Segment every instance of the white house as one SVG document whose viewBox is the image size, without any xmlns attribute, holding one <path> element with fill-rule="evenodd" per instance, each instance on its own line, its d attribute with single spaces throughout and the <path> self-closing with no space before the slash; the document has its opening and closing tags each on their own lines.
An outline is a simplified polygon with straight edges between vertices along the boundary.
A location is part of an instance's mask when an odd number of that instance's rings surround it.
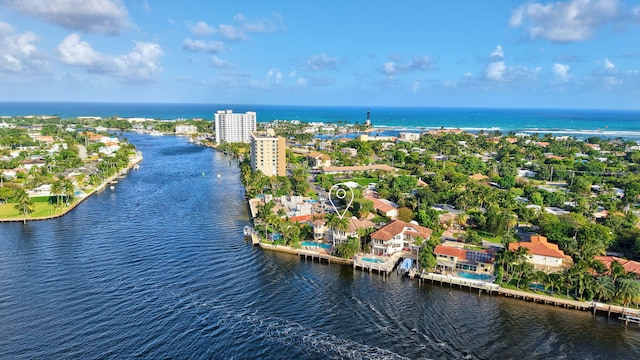
<svg viewBox="0 0 640 360">
<path fill-rule="evenodd" d="M 177 124 L 175 127 L 175 133 L 178 134 L 192 134 L 197 133 L 197 126 L 193 125 L 181 124 Z"/>
<path fill-rule="evenodd" d="M 376 255 L 388 256 L 398 251 L 415 246 L 415 240 L 420 237 L 424 240 L 428 240 L 432 234 L 432 230 L 414 223 L 408 223 L 401 220 L 396 220 L 371 234 L 372 249 L 372 253 Z"/>
<path fill-rule="evenodd" d="M 557 244 L 552 244 L 547 242 L 547 237 L 536 235 L 530 237 L 530 242 L 521 242 L 509 244 L 509 251 L 515 251 L 522 247 L 528 249 L 527 257 L 529 262 L 539 269 L 548 271 L 557 269 L 563 266 L 563 261 L 565 266 L 571 263 L 571 256 L 565 255 L 563 251 L 559 249 Z"/>
<path fill-rule="evenodd" d="M 333 245 L 334 247 L 346 241 L 350 237 L 358 237 L 358 230 L 362 228 L 371 228 L 375 226 L 373 222 L 367 219 L 360 220 L 355 217 L 350 217 L 348 225 L 345 231 L 333 228 L 331 230 Z"/>
</svg>

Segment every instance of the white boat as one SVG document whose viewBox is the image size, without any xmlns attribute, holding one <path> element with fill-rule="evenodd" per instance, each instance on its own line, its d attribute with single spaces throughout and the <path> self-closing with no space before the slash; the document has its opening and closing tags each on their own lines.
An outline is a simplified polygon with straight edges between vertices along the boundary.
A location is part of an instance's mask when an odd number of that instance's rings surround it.
<svg viewBox="0 0 640 360">
<path fill-rule="evenodd" d="M 253 229 L 249 226 L 245 226 L 243 232 L 245 237 L 249 237 L 253 233 Z"/>
<path fill-rule="evenodd" d="M 110 191 L 111 189 L 113 191 L 115 188 L 112 184 L 110 187 Z"/>
</svg>

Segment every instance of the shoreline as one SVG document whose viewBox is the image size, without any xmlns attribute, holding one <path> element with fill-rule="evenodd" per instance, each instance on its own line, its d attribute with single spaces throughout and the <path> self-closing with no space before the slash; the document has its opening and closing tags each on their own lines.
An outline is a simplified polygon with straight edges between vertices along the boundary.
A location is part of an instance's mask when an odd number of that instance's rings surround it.
<svg viewBox="0 0 640 360">
<path fill-rule="evenodd" d="M 461 291 L 472 291 L 478 288 L 478 297 L 484 291 L 490 296 L 496 295 L 542 305 L 550 305 L 571 310 L 588 311 L 595 315 L 606 313 L 608 318 L 616 318 L 622 323 L 639 323 L 633 318 L 640 318 L 640 309 L 593 301 L 583 301 L 556 297 L 549 295 L 517 289 L 506 288 L 494 283 L 482 282 L 456 277 L 447 277 L 432 273 L 415 274 L 421 287 L 424 282 L 430 281 L 430 285 L 434 286 L 439 282 L 441 287 L 448 284 L 451 289 L 454 285 Z M 252 244 L 266 250 L 289 254 L 313 261 L 317 258 L 319 263 L 334 264 L 351 267 L 364 272 L 376 272 L 386 277 L 390 271 L 369 267 L 356 267 L 354 260 L 341 258 L 311 250 L 297 249 L 284 245 L 275 245 L 260 242 Z"/>
<path fill-rule="evenodd" d="M 130 170 L 143 161 L 142 153 L 136 152 L 136 156 L 131 160 L 127 166 L 117 173 L 106 179 L 101 184 L 94 188 L 83 197 L 74 202 L 59 213 L 54 215 L 36 217 L 6 218 L 0 218 L 0 223 L 23 222 L 38 221 L 42 221 L 54 219 L 61 217 L 67 214 L 95 193 L 103 191 L 107 185 L 119 177 L 127 174 Z"/>
<path fill-rule="evenodd" d="M 606 312 L 609 318 L 613 314 L 620 314 L 619 320 L 628 324 L 629 319 L 624 317 L 632 316 L 631 322 L 640 325 L 640 309 L 593 301 L 588 301 L 560 298 L 525 290 L 505 288 L 498 284 L 485 282 L 482 286 L 477 286 L 480 295 L 484 288 L 490 295 L 496 291 L 498 295 L 540 304 L 559 306 L 569 309 L 589 311 L 595 316 L 599 312 Z M 353 267 L 354 271 L 358 269 L 365 272 L 375 272 L 386 277 L 393 270 L 384 269 L 371 265 L 367 266 L 352 259 L 345 259 L 307 249 L 297 249 L 284 245 L 275 245 L 263 243 L 258 239 L 252 239 L 253 245 L 269 251 L 275 251 L 295 255 L 306 260 L 309 258 L 313 261 L 317 259 L 330 265 L 331 263 Z M 461 278 L 454 278 L 459 280 L 457 284 L 459 290 L 474 288 L 473 281 Z M 424 280 L 424 276 L 441 276 L 433 273 L 414 274 L 419 279 L 420 285 Z M 214 144 L 202 144 L 226 155 L 233 155 L 219 149 Z M 246 199 L 247 205 L 250 209 L 250 199 Z M 357 258 L 363 254 L 356 254 Z M 455 284 L 451 281 L 450 285 Z"/>
</svg>

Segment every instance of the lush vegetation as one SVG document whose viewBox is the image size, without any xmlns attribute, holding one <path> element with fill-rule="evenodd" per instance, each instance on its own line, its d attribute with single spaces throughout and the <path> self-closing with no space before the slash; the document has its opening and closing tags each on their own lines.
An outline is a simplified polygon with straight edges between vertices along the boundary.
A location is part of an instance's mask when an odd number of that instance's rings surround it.
<svg viewBox="0 0 640 360">
<path fill-rule="evenodd" d="M 105 144 L 90 140 L 88 131 L 75 131 L 80 124 L 66 120 L 52 119 L 42 119 L 36 124 L 33 118 L 12 119 L 9 123 L 22 125 L 12 128 L 0 129 L 0 169 L 18 169 L 14 177 L 0 176 L 0 217 L 8 218 L 46 217 L 58 214 L 74 203 L 76 190 L 89 191 L 109 177 L 114 175 L 129 164 L 129 158 L 135 151 L 134 146 L 124 141 L 120 141 L 118 150 L 112 153 L 98 152 Z M 39 197 L 30 197 L 27 191 L 49 184 L 51 196 Z M 30 132 L 49 137 L 54 141 L 41 141 L 39 137 L 29 136 Z M 120 120 L 108 119 L 101 123 L 116 126 Z M 22 165 L 36 158 L 41 163 L 28 167 Z M 89 120 L 78 120 L 83 124 Z M 86 172 L 77 171 L 82 167 Z M 111 136 L 104 131 L 103 135 Z"/>
</svg>

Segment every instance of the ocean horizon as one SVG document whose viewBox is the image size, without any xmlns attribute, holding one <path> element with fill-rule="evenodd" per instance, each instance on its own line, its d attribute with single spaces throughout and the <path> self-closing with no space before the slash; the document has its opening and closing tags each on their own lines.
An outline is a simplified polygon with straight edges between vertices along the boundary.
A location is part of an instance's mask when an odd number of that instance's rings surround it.
<svg viewBox="0 0 640 360">
<path fill-rule="evenodd" d="M 215 112 L 219 110 L 232 110 L 236 112 L 256 111 L 258 122 L 269 122 L 275 120 L 297 120 L 303 122 L 312 122 L 360 124 L 365 123 L 368 110 L 373 126 L 383 131 L 387 128 L 392 128 L 396 131 L 411 131 L 444 128 L 454 128 L 474 132 L 482 130 L 531 134 L 536 133 L 551 133 L 557 136 L 567 135 L 582 138 L 593 136 L 613 139 L 618 138 L 640 141 L 640 110 L 549 109 L 499 108 L 466 108 L 346 106 L 257 105 L 245 104 L 116 103 L 80 102 L 0 102 L 0 116 L 59 116 L 64 119 L 85 116 L 135 118 L 148 118 L 160 120 L 193 119 L 213 120 Z"/>
</svg>

